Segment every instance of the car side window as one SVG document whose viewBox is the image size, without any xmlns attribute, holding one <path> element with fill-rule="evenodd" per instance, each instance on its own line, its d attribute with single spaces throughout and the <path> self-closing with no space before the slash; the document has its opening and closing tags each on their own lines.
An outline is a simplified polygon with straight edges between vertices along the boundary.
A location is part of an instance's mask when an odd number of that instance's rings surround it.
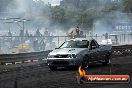
<svg viewBox="0 0 132 88">
<path fill-rule="evenodd" d="M 96 43 L 97 49 L 99 47 L 99 43 L 98 45 L 97 41 L 93 41 Z"/>
<path fill-rule="evenodd" d="M 96 49 L 97 47 L 96 43 L 92 40 L 90 44 L 90 48 L 92 49 Z"/>
</svg>

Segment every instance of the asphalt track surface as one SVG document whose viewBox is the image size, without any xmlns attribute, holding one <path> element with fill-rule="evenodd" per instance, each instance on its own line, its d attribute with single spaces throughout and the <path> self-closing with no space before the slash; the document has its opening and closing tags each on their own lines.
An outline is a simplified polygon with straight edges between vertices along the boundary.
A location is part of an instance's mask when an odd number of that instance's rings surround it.
<svg viewBox="0 0 132 88">
<path fill-rule="evenodd" d="M 76 77 L 78 72 L 77 73 L 77 69 L 71 68 L 60 68 L 56 71 L 50 71 L 50 70 L 47 65 L 43 64 L 39 64 L 35 65 L 22 67 L 20 67 L 8 72 L 0 73 L 0 88 L 132 88 L 132 82 L 131 82 L 127 84 L 83 84 L 81 85 L 77 83 L 77 81 Z M 112 64 L 107 66 L 102 66 L 102 64 L 98 64 L 90 65 L 86 71 L 87 74 L 117 74 L 130 75 L 131 79 L 132 77 L 132 56 L 124 56 L 126 57 L 121 57 L 113 58 L 112 60 Z"/>
</svg>

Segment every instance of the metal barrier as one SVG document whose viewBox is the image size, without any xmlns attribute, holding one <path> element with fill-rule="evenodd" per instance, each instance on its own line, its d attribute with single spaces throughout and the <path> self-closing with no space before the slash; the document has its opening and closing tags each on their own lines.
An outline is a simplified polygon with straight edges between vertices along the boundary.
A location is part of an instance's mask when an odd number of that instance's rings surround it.
<svg viewBox="0 0 132 88">
<path fill-rule="evenodd" d="M 1 54 L 0 57 L 0 65 L 6 65 L 15 64 L 19 64 L 31 62 L 36 62 L 41 61 L 46 59 L 44 58 L 46 58 L 48 54 L 51 50 L 47 51 L 37 52 L 28 53 L 14 54 Z"/>
<path fill-rule="evenodd" d="M 46 58 L 49 52 L 51 52 L 51 50 L 48 51 L 37 52 L 27 53 L 13 54 L 1 54 L 0 57 L 0 65 L 4 65 L 17 64 L 29 63 L 41 61 L 44 61 L 45 64 Z M 132 45 L 123 45 L 119 46 L 112 46 L 112 56 L 115 57 L 123 56 L 130 55 L 132 54 Z"/>
<path fill-rule="evenodd" d="M 112 53 L 113 57 L 118 56 L 122 56 L 131 55 L 132 53 L 132 45 L 121 45 L 119 46 L 112 46 L 112 50 L 113 52 Z"/>
</svg>

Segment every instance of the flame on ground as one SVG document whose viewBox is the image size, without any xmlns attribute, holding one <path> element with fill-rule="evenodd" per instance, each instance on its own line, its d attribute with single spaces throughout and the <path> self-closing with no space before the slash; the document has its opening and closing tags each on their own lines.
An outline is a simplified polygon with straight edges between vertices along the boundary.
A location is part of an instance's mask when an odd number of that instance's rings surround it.
<svg viewBox="0 0 132 88">
<path fill-rule="evenodd" d="M 84 69 L 82 69 L 82 66 L 79 66 L 79 70 L 78 68 L 79 74 L 80 76 L 84 76 L 86 73 Z"/>
</svg>

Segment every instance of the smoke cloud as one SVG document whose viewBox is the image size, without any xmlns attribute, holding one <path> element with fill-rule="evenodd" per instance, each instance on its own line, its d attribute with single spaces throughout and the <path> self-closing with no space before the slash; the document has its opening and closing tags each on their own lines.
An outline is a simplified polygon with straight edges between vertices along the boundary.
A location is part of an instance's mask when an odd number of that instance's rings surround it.
<svg viewBox="0 0 132 88">
<path fill-rule="evenodd" d="M 61 0 L 25 0 L 0 0 L 0 16 L 1 18 L 10 17 L 14 17 L 25 18 L 31 20 L 31 21 L 25 23 L 26 29 L 37 31 L 35 30 L 38 28 L 42 29 L 41 31 L 43 32 L 43 29 L 49 28 L 50 31 L 55 32 L 56 32 L 56 30 L 66 31 L 66 32 L 70 29 L 66 27 L 68 26 L 63 27 L 63 26 L 59 24 L 55 25 L 54 26 L 54 22 L 49 18 L 51 14 L 50 7 L 48 6 L 48 2 L 54 4 L 59 4 L 60 1 L 63 1 Z M 115 11 L 110 12 L 106 12 L 104 16 L 98 19 L 95 18 L 94 21 L 92 29 L 96 31 L 95 32 L 94 34 L 99 33 L 97 34 L 106 33 L 104 32 L 112 33 L 114 30 L 115 24 L 118 24 L 116 23 L 127 21 L 129 17 L 128 18 L 127 14 L 122 13 L 121 8 L 123 7 L 121 7 Z M 79 4 L 81 8 L 83 6 L 84 10 L 86 8 L 94 8 L 99 11 L 101 11 L 107 7 L 108 7 L 113 3 L 120 3 L 118 4 L 122 5 L 122 0 L 112 0 L 106 1 L 102 0 L 98 0 L 92 1 L 94 0 L 89 0 L 89 3 L 84 3 L 90 5 Z M 71 18 L 72 19 L 68 19 L 68 23 L 65 25 L 70 24 L 72 29 L 74 28 L 77 23 L 73 24 L 70 23 L 74 23 L 75 20 Z M 4 21 L 0 21 L 0 30 L 4 29 L 8 29 L 8 25 L 4 23 L 1 23 Z M 15 23 L 10 25 L 12 30 L 17 30 L 21 28 Z M 75 11 L 75 12 L 79 11 L 79 8 L 73 7 Z M 68 8 L 72 7 L 69 4 Z M 51 23 L 53 24 L 51 27 Z M 101 32 L 101 33 L 98 32 L 102 31 Z M 71 0 L 74 1 L 76 0 Z M 66 0 L 63 0 L 64 1 Z M 87 6 L 89 7 L 86 7 Z"/>
<path fill-rule="evenodd" d="M 46 5 L 45 2 L 41 0 L 33 1 L 35 0 L 2 0 L 0 4 L 1 7 L 0 12 L 0 18 L 19 18 L 24 19 L 22 18 L 30 20 L 29 22 L 25 22 L 25 28 L 27 29 L 37 31 L 35 30 L 39 28 L 42 29 L 48 27 L 50 22 L 49 18 L 50 10 L 50 9 L 47 3 Z M 21 27 L 20 27 L 15 23 L 11 23 L 13 24 L 10 24 L 11 29 L 15 31 L 16 30 L 21 29 Z M 8 29 L 8 24 L 6 24 L 4 20 L 0 20 L 1 28 L 2 29 Z M 22 24 L 20 23 L 19 23 L 20 25 Z"/>
</svg>

